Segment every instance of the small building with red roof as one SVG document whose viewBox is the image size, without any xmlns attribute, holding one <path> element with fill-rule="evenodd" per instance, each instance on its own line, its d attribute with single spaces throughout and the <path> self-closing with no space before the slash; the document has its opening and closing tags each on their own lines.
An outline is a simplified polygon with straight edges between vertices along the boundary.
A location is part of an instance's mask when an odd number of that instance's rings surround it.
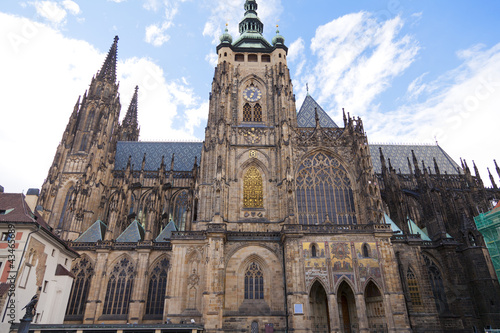
<svg viewBox="0 0 500 333">
<path fill-rule="evenodd" d="M 7 331 L 12 323 L 18 323 L 25 313 L 22 309 L 31 300 L 34 295 L 38 295 L 38 302 L 34 312 L 32 323 L 63 323 L 64 316 L 74 277 L 70 271 L 73 260 L 79 255 L 54 233 L 51 227 L 46 223 L 38 212 L 35 206 L 38 193 L 38 189 L 29 189 L 26 195 L 19 193 L 3 193 L 3 187 L 0 192 L 0 331 Z"/>
</svg>

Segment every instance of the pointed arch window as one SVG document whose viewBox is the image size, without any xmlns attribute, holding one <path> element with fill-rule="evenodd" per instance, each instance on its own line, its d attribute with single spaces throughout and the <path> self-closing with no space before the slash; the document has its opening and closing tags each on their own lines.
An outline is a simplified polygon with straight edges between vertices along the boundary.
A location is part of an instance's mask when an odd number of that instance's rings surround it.
<svg viewBox="0 0 500 333">
<path fill-rule="evenodd" d="M 315 244 L 314 243 L 311 247 L 311 257 L 315 258 L 316 256 L 317 258 L 317 249 Z"/>
<path fill-rule="evenodd" d="M 61 213 L 59 221 L 58 226 L 57 228 L 59 229 L 63 228 L 64 222 L 64 217 L 65 217 L 69 202 L 70 199 L 73 192 L 74 188 L 72 185 L 68 191 L 67 190 L 66 196 L 63 207 Z"/>
<path fill-rule="evenodd" d="M 86 125 L 84 131 L 86 132 L 90 132 L 92 127 L 93 122 L 95 114 L 95 110 L 94 109 L 90 111 L 87 117 L 87 120 Z"/>
<path fill-rule="evenodd" d="M 413 305 L 416 306 L 422 306 L 422 301 L 416 276 L 414 273 L 411 268 L 408 268 L 407 274 L 406 276 L 409 294 Z"/>
<path fill-rule="evenodd" d="M 426 264 L 428 271 L 431 287 L 435 301 L 437 310 L 440 314 L 448 310 L 448 305 L 444 285 L 441 273 L 435 262 L 428 257 L 424 255 L 424 260 Z"/>
<path fill-rule="evenodd" d="M 80 145 L 79 151 L 86 151 L 87 147 L 88 134 L 83 134 L 82 137 Z"/>
<path fill-rule="evenodd" d="M 135 195 L 133 194 L 132 193 L 131 198 L 129 211 L 129 215 L 133 213 L 134 212 L 135 200 Z"/>
<path fill-rule="evenodd" d="M 257 122 L 262 122 L 262 108 L 259 103 L 254 106 L 254 121 Z"/>
<path fill-rule="evenodd" d="M 87 301 L 89 291 L 92 277 L 94 273 L 93 267 L 90 261 L 84 256 L 74 267 L 72 271 L 75 276 L 66 312 L 66 316 L 83 316 L 85 309 L 85 305 Z"/>
<path fill-rule="evenodd" d="M 260 173 L 257 168 L 252 166 L 247 171 L 244 176 L 243 189 L 243 204 L 244 208 L 263 208 L 263 184 L 262 177 Z"/>
<path fill-rule="evenodd" d="M 246 103 L 243 108 L 243 121 L 248 122 L 252 121 L 252 109 L 250 105 L 251 104 Z"/>
<path fill-rule="evenodd" d="M 130 299 L 132 291 L 134 272 L 134 268 L 129 259 L 123 258 L 114 266 L 108 281 L 104 304 L 103 311 L 103 315 L 124 315 L 128 314 Z"/>
<path fill-rule="evenodd" d="M 257 263 L 252 262 L 248 267 L 245 273 L 245 280 L 244 284 L 245 288 L 245 299 L 250 299 L 250 300 L 254 299 L 258 300 L 259 299 L 264 299 L 264 280 L 262 271 Z"/>
<path fill-rule="evenodd" d="M 164 307 L 165 293 L 166 295 L 167 280 L 169 263 L 168 259 L 164 258 L 152 269 L 150 276 L 146 306 L 146 315 L 157 316 L 163 315 Z"/>
<path fill-rule="evenodd" d="M 188 211 L 189 201 L 189 194 L 187 190 L 182 190 L 175 198 L 173 209 L 173 219 L 179 231 L 184 231 L 186 227 Z"/>
<path fill-rule="evenodd" d="M 363 257 L 366 258 L 370 257 L 370 250 L 368 244 L 364 243 L 362 247 Z"/>
<path fill-rule="evenodd" d="M 246 122 L 262 122 L 262 106 L 258 103 L 253 106 L 248 103 L 246 103 L 243 107 L 243 121 Z"/>
<path fill-rule="evenodd" d="M 331 156 L 322 152 L 319 152 L 305 159 L 299 166 L 296 181 L 297 211 L 300 224 L 323 224 L 327 220 L 335 224 L 342 224 L 344 225 L 357 223 L 355 209 L 353 193 L 350 180 L 347 172 L 340 162 Z"/>
</svg>

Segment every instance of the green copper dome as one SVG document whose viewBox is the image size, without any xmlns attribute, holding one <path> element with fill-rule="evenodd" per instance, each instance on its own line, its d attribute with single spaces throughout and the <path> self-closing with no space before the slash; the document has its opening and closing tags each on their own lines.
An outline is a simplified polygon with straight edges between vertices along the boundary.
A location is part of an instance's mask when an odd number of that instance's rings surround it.
<svg viewBox="0 0 500 333">
<path fill-rule="evenodd" d="M 282 35 L 279 34 L 279 30 L 277 28 L 275 37 L 273 37 L 272 42 L 273 46 L 280 45 L 284 45 L 285 39 Z"/>
<path fill-rule="evenodd" d="M 232 37 L 230 33 L 228 31 L 227 24 L 225 30 L 224 34 L 221 35 L 220 40 L 222 44 L 228 43 L 229 44 L 233 43 L 232 42 Z"/>
</svg>

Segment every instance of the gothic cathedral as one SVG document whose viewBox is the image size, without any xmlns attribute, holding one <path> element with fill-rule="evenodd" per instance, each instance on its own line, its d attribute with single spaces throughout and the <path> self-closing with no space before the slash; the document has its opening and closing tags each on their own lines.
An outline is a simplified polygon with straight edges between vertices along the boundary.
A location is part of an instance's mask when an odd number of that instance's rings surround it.
<svg viewBox="0 0 500 333">
<path fill-rule="evenodd" d="M 490 209 L 492 201 L 500 199 L 498 188 L 485 188 L 476 168 L 474 176 L 465 161 L 459 167 L 439 145 L 369 145 L 361 119 L 344 114 L 342 126 L 338 126 L 309 94 L 298 112 L 287 62 L 287 47 L 278 31 L 270 44 L 263 36 L 263 25 L 258 17 L 256 0 L 246 0 L 244 17 L 239 24 L 240 35 L 235 41 L 226 29 L 217 48 L 218 61 L 212 85 L 204 142 L 139 142 L 137 88 L 122 123 L 119 118 L 121 107 L 116 79 L 117 36 L 102 67 L 92 79 L 89 90 L 76 103 L 41 192 L 39 203 L 50 226 L 81 255 L 72 265 L 75 276 L 64 324 L 84 332 L 106 325 L 119 332 L 189 332 L 474 332 L 487 326 L 500 327 L 500 287 L 482 236 L 475 227 L 473 217 Z"/>
</svg>

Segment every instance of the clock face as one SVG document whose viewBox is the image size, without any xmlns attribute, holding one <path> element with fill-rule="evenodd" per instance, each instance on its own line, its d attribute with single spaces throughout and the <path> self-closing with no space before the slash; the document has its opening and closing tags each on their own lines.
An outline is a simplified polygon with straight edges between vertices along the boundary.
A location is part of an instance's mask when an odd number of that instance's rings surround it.
<svg viewBox="0 0 500 333">
<path fill-rule="evenodd" d="M 257 88 L 253 86 L 246 88 L 243 92 L 243 96 L 247 101 L 251 102 L 255 102 L 261 99 L 262 95 L 261 91 Z"/>
</svg>

